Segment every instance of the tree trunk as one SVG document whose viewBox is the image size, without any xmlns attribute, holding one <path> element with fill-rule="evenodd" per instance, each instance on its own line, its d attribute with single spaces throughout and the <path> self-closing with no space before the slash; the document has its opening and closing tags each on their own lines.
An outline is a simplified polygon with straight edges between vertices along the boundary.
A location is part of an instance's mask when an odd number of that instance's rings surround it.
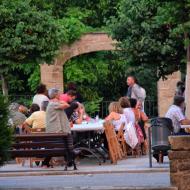
<svg viewBox="0 0 190 190">
<path fill-rule="evenodd" d="M 4 76 L 2 75 L 4 74 L 1 74 L 2 88 L 3 94 L 4 96 L 8 96 L 8 88 L 7 81 L 6 81 Z"/>
<path fill-rule="evenodd" d="M 190 118 L 190 100 L 189 102 L 190 98 L 190 44 L 187 48 L 187 64 L 186 79 L 186 84 L 185 93 L 186 109 L 186 117 Z"/>
</svg>

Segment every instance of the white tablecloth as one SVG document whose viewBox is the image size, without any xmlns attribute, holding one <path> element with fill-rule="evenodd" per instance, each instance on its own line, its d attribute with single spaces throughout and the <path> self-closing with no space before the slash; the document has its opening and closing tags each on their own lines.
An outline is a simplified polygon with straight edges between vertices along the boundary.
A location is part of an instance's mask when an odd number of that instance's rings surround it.
<svg viewBox="0 0 190 190">
<path fill-rule="evenodd" d="M 190 125 L 181 125 L 181 128 L 190 128 Z"/>
<path fill-rule="evenodd" d="M 82 131 L 80 132 L 85 131 L 102 131 L 102 132 L 104 131 L 104 127 L 103 126 L 104 120 L 100 120 L 98 121 L 94 121 L 87 123 L 88 122 L 84 122 L 81 124 L 74 124 L 72 128 L 71 127 L 71 131 Z"/>
</svg>

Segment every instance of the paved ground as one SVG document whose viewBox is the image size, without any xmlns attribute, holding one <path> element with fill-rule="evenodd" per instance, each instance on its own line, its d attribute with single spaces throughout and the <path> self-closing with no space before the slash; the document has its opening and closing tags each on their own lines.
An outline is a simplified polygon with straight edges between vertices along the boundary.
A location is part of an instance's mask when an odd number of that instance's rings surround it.
<svg viewBox="0 0 190 190">
<path fill-rule="evenodd" d="M 128 158 L 124 160 L 118 161 L 118 163 L 116 164 L 110 164 L 110 161 L 108 161 L 100 166 L 99 166 L 95 160 L 91 160 L 87 159 L 80 160 L 80 163 L 78 163 L 78 170 L 76 171 L 65 172 L 63 171 L 63 167 L 57 167 L 46 169 L 48 168 L 44 169 L 43 168 L 34 166 L 33 168 L 29 168 L 29 163 L 26 163 L 24 167 L 20 165 L 14 163 L 10 164 L 8 164 L 0 168 L 0 177 L 6 176 L 29 175 L 37 175 L 41 172 L 43 175 L 47 174 L 51 175 L 56 174 L 82 174 L 113 173 L 136 173 L 138 170 L 138 173 L 147 172 L 168 172 L 169 170 L 169 162 L 167 156 L 165 159 L 164 164 L 159 164 L 154 161 L 153 164 L 153 168 L 149 168 L 149 161 L 147 156 L 143 156 L 145 157 L 135 158 Z"/>
<path fill-rule="evenodd" d="M 169 175 L 168 173 L 141 173 L 131 174 L 123 173 L 121 174 L 99 174 L 77 175 L 68 175 L 46 176 L 39 176 L 17 177 L 1 177 L 0 180 L 0 188 L 10 189 L 17 188 L 31 189 L 36 188 L 40 188 L 44 189 L 49 188 L 59 188 L 63 187 L 67 189 L 71 188 L 75 188 L 79 187 L 83 189 L 85 188 L 88 189 L 91 187 L 113 186 L 118 187 L 166 187 L 170 186 Z"/>
<path fill-rule="evenodd" d="M 150 169 L 148 159 L 145 155 L 145 157 L 135 158 L 129 158 L 119 161 L 115 166 L 108 161 L 100 166 L 99 166 L 95 160 L 85 160 L 87 159 L 80 160 L 77 171 L 69 171 L 67 172 L 63 171 L 63 167 L 57 167 L 48 169 L 44 169 L 39 167 L 30 168 L 28 163 L 23 167 L 20 165 L 14 163 L 6 165 L 0 168 L 0 190 L 33 189 L 39 190 L 40 189 L 45 189 L 58 190 L 65 189 L 69 190 L 79 189 L 84 190 L 89 189 L 93 190 L 106 189 L 123 189 L 127 190 L 136 189 L 146 189 L 162 187 L 170 187 L 169 170 L 169 162 L 166 157 L 164 164 L 159 164 L 153 161 L 153 168 Z"/>
</svg>

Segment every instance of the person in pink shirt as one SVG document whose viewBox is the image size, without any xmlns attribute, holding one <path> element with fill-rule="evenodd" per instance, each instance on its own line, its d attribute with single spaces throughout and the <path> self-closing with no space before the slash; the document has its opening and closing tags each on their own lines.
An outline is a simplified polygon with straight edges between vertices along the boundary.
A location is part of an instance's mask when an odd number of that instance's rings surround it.
<svg viewBox="0 0 190 190">
<path fill-rule="evenodd" d="M 62 101 L 69 103 L 70 103 L 75 100 L 77 95 L 76 91 L 72 90 L 70 90 L 65 93 L 60 95 L 59 100 Z"/>
</svg>

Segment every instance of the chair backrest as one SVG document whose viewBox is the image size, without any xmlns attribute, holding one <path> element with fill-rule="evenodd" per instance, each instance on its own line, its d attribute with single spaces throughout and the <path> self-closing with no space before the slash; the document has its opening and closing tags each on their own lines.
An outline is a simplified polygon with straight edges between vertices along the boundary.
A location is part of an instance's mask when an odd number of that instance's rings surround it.
<svg viewBox="0 0 190 190">
<path fill-rule="evenodd" d="M 124 131 L 125 123 L 122 123 L 118 131 L 117 136 L 118 140 L 121 141 L 123 140 L 124 135 Z"/>
<path fill-rule="evenodd" d="M 113 163 L 116 163 L 119 158 L 120 160 L 123 156 L 123 153 L 117 138 L 116 132 L 115 132 L 113 124 L 110 122 L 108 121 L 104 123 L 105 133 L 108 144 L 109 151 L 110 157 Z"/>
<path fill-rule="evenodd" d="M 152 136 L 152 147 L 157 146 L 169 146 L 168 136 L 170 136 L 171 135 L 173 131 L 173 127 L 171 119 L 162 117 L 159 117 L 155 118 L 151 120 Z"/>
</svg>

